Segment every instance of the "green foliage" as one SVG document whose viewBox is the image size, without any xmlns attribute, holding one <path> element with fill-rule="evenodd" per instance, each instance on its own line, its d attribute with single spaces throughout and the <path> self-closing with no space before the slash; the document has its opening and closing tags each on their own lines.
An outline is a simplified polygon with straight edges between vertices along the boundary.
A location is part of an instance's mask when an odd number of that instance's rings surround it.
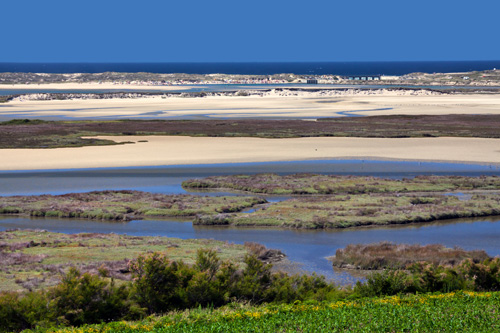
<svg viewBox="0 0 500 333">
<path fill-rule="evenodd" d="M 388 270 L 377 273 L 371 274 L 367 279 L 366 283 L 363 284 L 358 281 L 354 289 L 356 293 L 363 297 L 369 297 L 387 295 L 394 295 L 404 293 L 416 292 L 414 285 L 411 282 L 408 275 L 405 272 L 397 270 L 396 271 Z"/>
<path fill-rule="evenodd" d="M 62 281 L 62 282 L 50 291 L 49 295 L 52 310 L 57 316 L 57 321 L 62 324 L 77 325 L 110 321 L 125 317 L 130 309 L 126 301 L 128 292 L 125 286 L 116 287 L 113 280 L 109 282 L 98 276 L 87 273 L 82 274 L 74 268 L 71 268 Z"/>
<path fill-rule="evenodd" d="M 413 264 L 409 267 L 409 271 L 395 270 L 389 270 L 372 274 L 368 278 L 364 284 L 358 282 L 354 289 L 355 293 L 364 296 L 372 296 L 393 295 L 403 293 L 426 292 L 448 292 L 458 290 L 483 291 L 500 291 L 500 258 L 494 258 L 475 263 L 472 259 L 463 260 L 460 264 L 453 267 L 433 264 L 422 262 Z"/>
<path fill-rule="evenodd" d="M 30 323 L 26 317 L 22 308 L 21 301 L 21 297 L 18 293 L 12 292 L 0 294 L 0 331 L 5 332 L 30 328 Z"/>
<path fill-rule="evenodd" d="M 500 325 L 498 307 L 500 300 L 500 293 L 485 293 L 457 292 L 457 293 L 398 296 L 329 302 L 297 302 L 289 304 L 253 306 L 234 304 L 218 309 L 194 309 L 180 313 L 176 312 L 160 318 L 148 318 L 142 321 L 133 323 L 121 322 L 88 326 L 82 328 L 66 329 L 54 332 L 70 333 L 119 332 L 124 333 L 149 332 L 324 332 L 500 332 Z"/>
<path fill-rule="evenodd" d="M 0 331 L 16 331 L 37 327 L 50 327 L 56 325 L 79 325 L 106 322 L 123 318 L 137 319 L 136 313 L 127 300 L 128 292 L 126 286 L 116 287 L 113 281 L 109 282 L 100 277 L 86 273 L 82 275 L 79 271 L 73 268 L 66 274 L 61 283 L 47 292 L 31 292 L 23 294 L 10 292 L 0 294 Z"/>
<path fill-rule="evenodd" d="M 130 264 L 130 269 L 134 277 L 132 297 L 140 306 L 145 308 L 148 313 L 163 313 L 174 309 L 187 307 L 188 301 L 186 291 L 189 282 L 195 274 L 195 270 L 184 263 L 170 260 L 160 253 L 152 253 L 152 254 L 140 256 L 136 261 Z"/>
<path fill-rule="evenodd" d="M 35 125 L 47 123 L 49 122 L 43 120 L 37 119 L 12 119 L 12 120 L 1 122 L 0 121 L 0 126 L 3 125 Z"/>
<path fill-rule="evenodd" d="M 371 275 L 365 283 L 358 283 L 352 292 L 348 290 L 340 291 L 322 277 L 314 276 L 289 276 L 283 273 L 272 274 L 270 265 L 265 265 L 253 255 L 245 257 L 245 267 L 239 271 L 233 264 L 220 260 L 216 252 L 199 250 L 197 254 L 196 262 L 190 266 L 180 261 L 171 260 L 158 253 L 151 253 L 141 256 L 129 265 L 134 277 L 129 289 L 125 286 L 117 287 L 108 278 L 80 273 L 75 269 L 71 269 L 64 278 L 61 284 L 44 293 L 34 292 L 23 294 L 5 293 L 0 295 L 0 330 L 19 330 L 39 326 L 41 331 L 55 325 L 80 325 L 135 318 L 149 314 L 159 314 L 174 310 L 174 315 L 157 321 L 154 325 L 145 320 L 133 328 L 124 322 L 89 327 L 109 330 L 120 332 L 146 331 L 154 329 L 180 331 L 191 330 L 198 331 L 212 325 L 213 330 L 245 331 L 257 329 L 246 325 L 254 320 L 261 321 L 258 330 L 270 331 L 301 327 L 307 331 L 337 328 L 352 329 L 352 323 L 347 318 L 354 317 L 365 322 L 366 327 L 385 330 L 388 319 L 392 322 L 409 311 L 414 316 L 420 318 L 431 315 L 445 320 L 431 310 L 438 300 L 449 300 L 446 306 L 455 309 L 472 308 L 472 292 L 410 297 L 372 298 L 387 295 L 436 292 L 446 292 L 456 290 L 500 290 L 500 259 L 496 258 L 477 263 L 467 260 L 455 267 L 447 267 L 423 263 L 414 264 L 409 271 L 391 270 Z M 225 317 L 229 309 L 272 302 L 261 310 L 229 311 L 235 316 Z M 481 311 L 494 314 L 498 321 L 498 294 L 494 294 L 496 307 L 491 309 L 491 303 Z M 213 315 L 200 307 L 212 308 L 227 305 L 226 310 L 219 315 L 215 309 Z M 413 327 L 413 321 L 405 321 L 401 329 L 408 330 Z M 185 316 L 178 310 L 195 309 Z M 279 318 L 271 325 L 265 318 Z M 387 318 L 387 310 L 395 316 Z M 108 274 L 101 268 L 103 275 Z M 253 320 L 239 321 L 244 318 Z M 454 316 L 461 312 L 452 312 Z M 456 327 L 462 327 L 458 321 Z"/>
</svg>

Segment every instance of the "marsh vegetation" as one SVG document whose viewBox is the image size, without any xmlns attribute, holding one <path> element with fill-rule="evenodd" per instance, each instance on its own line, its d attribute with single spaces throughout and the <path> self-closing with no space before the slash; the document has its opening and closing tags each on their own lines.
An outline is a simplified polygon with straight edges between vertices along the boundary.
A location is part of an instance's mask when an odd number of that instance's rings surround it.
<svg viewBox="0 0 500 333">
<path fill-rule="evenodd" d="M 186 195 L 169 195 L 135 191 L 121 190 L 123 191 L 99 191 L 84 193 L 73 193 L 61 195 L 21 196 L 0 197 L 0 214 L 8 214 L 41 217 L 62 217 L 125 221 L 150 217 L 177 217 L 181 216 L 192 217 L 198 214 L 212 214 L 236 212 L 267 201 L 261 198 L 244 196 L 217 197 Z"/>
<path fill-rule="evenodd" d="M 222 224 L 236 226 L 261 226 L 291 228 L 322 229 L 370 226 L 380 226 L 413 223 L 420 223 L 446 219 L 500 215 L 500 196 L 493 194 L 472 195 L 471 199 L 465 201 L 453 196 L 433 195 L 408 195 L 380 194 L 376 195 L 360 194 L 358 195 L 340 195 L 305 197 L 299 197 L 272 204 L 251 213 L 207 215 L 198 215 L 193 223 L 201 225 Z"/>
<path fill-rule="evenodd" d="M 426 115 L 408 116 L 404 115 L 359 117 L 344 117 L 325 119 L 314 121 L 292 120 L 232 119 L 218 120 L 125 120 L 103 121 L 54 121 L 16 120 L 0 123 L 0 148 L 45 148 L 74 147 L 117 144 L 111 141 L 81 138 L 85 136 L 108 135 L 169 135 L 223 137 L 251 137 L 274 138 L 315 137 L 363 137 L 386 138 L 427 137 L 438 137 L 442 136 L 465 137 L 500 138 L 500 115 L 454 115 Z"/>
<path fill-rule="evenodd" d="M 248 253 L 254 253 L 254 249 L 260 248 L 259 255 L 264 256 L 270 250 L 258 245 L 247 247 L 220 241 L 201 239 L 193 239 L 183 240 L 178 238 L 130 236 L 114 234 L 81 233 L 77 234 L 66 234 L 56 233 L 39 230 L 13 230 L 0 233 L 0 260 L 2 264 L 0 268 L 0 291 L 26 291 L 43 289 L 58 284 L 65 273 L 72 267 L 76 268 L 82 273 L 99 274 L 99 270 L 104 267 L 107 272 L 107 277 L 112 278 L 116 281 L 130 281 L 130 276 L 128 266 L 129 261 L 144 253 L 154 251 L 165 254 L 172 260 L 180 260 L 190 264 L 194 263 L 197 250 L 202 249 L 208 249 L 216 251 L 221 260 L 229 260 L 238 266 L 243 262 L 244 256 Z M 268 253 L 267 257 L 274 257 Z"/>
<path fill-rule="evenodd" d="M 473 177 L 455 176 L 418 176 L 413 178 L 395 179 L 385 179 L 367 176 L 345 176 L 310 174 L 305 173 L 288 175 L 267 174 L 245 175 L 213 176 L 201 179 L 191 179 L 183 182 L 182 187 L 190 189 L 227 189 L 243 191 L 253 193 L 288 195 L 321 194 L 327 195 L 334 194 L 394 193 L 430 192 L 484 190 L 500 190 L 500 177 L 492 176 Z"/>
<path fill-rule="evenodd" d="M 440 244 L 431 244 L 427 245 L 413 244 L 398 244 L 387 242 L 379 242 L 381 243 L 363 244 L 350 244 L 344 248 L 336 250 L 335 256 L 330 258 L 334 267 L 367 270 L 392 269 L 406 269 L 411 265 L 418 262 L 426 262 L 434 265 L 451 266 L 456 266 L 464 260 L 469 259 L 476 263 L 487 259 L 491 259 L 485 251 L 477 250 L 467 251 L 457 247 L 452 248 L 448 248 Z"/>
</svg>

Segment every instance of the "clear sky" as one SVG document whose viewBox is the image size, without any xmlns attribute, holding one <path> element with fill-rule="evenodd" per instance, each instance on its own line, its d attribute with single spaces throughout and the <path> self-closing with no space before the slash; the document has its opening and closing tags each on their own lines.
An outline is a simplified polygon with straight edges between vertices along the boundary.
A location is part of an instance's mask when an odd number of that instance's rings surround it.
<svg viewBox="0 0 500 333">
<path fill-rule="evenodd" d="M 301 61 L 395 61 L 428 60 L 500 60 L 500 0 L 305 0 L 301 1 L 291 0 L 136 0 L 2 0 L 0 7 L 0 62 L 202 62 Z"/>
</svg>

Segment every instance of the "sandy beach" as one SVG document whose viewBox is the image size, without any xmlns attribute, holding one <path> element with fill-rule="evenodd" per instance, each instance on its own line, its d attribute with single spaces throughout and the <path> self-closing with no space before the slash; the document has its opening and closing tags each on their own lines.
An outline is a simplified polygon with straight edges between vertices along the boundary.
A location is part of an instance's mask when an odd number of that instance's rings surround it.
<svg viewBox="0 0 500 333">
<path fill-rule="evenodd" d="M 47 149 L 3 149 L 0 170 L 23 170 L 84 168 L 169 165 L 255 162 L 321 159 L 387 159 L 481 163 L 500 164 L 500 145 L 498 140 L 475 138 L 415 138 L 393 139 L 357 138 L 303 138 L 281 139 L 243 138 L 219 138 L 166 136 L 122 136 L 118 137 L 100 137 L 120 142 L 131 141 L 136 143 L 113 146 Z"/>
<path fill-rule="evenodd" d="M 410 115 L 433 114 L 500 114 L 500 95 L 441 95 L 431 96 L 382 94 L 378 95 L 349 95 L 332 97 L 308 96 L 275 96 L 271 94 L 263 97 L 255 96 L 244 97 L 230 96 L 214 96 L 202 98 L 192 98 L 152 96 L 148 98 L 127 99 L 26 101 L 16 101 L 0 104 L 0 118 L 6 119 L 19 118 L 78 119 L 106 119 L 141 118 L 158 119 L 181 118 L 246 118 L 250 117 L 269 118 L 307 118 L 336 117 L 350 115 L 382 115 L 405 114 Z"/>
<path fill-rule="evenodd" d="M 305 119 L 354 115 L 385 115 L 402 114 L 411 115 L 434 114 L 500 114 L 500 94 L 434 95 L 402 95 L 391 92 L 367 95 L 363 93 L 321 97 L 321 94 L 304 92 L 301 96 L 283 96 L 277 93 L 270 93 L 263 96 L 213 96 L 201 98 L 192 98 L 151 96 L 146 98 L 69 100 L 51 100 L 47 101 L 17 100 L 0 104 L 0 118 L 6 119 L 19 118 L 72 119 L 103 119 L 144 118 L 153 119 L 186 118 L 247 118 L 251 117 L 268 118 L 300 118 Z"/>
</svg>

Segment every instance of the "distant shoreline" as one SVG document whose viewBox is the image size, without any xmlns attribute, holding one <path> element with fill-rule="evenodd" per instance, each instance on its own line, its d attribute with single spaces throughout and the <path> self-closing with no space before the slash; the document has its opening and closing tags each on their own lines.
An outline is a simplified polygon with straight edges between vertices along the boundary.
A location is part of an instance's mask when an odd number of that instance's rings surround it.
<svg viewBox="0 0 500 333">
<path fill-rule="evenodd" d="M 265 75 L 259 74 L 195 74 L 177 73 L 163 74 L 159 73 L 113 72 L 91 73 L 35 73 L 13 72 L 0 72 L 0 87 L 11 85 L 25 85 L 30 89 L 32 85 L 61 83 L 70 84 L 77 84 L 92 83 L 104 85 L 114 85 L 160 87 L 212 84 L 284 84 L 295 83 L 365 85 L 391 84 L 398 85 L 461 86 L 500 86 L 500 70 L 494 69 L 489 70 L 447 73 L 410 73 L 401 75 L 371 74 L 362 71 L 358 74 L 349 75 L 341 74 L 317 74 L 313 72 L 309 74 L 300 74 L 286 73 Z"/>
</svg>

